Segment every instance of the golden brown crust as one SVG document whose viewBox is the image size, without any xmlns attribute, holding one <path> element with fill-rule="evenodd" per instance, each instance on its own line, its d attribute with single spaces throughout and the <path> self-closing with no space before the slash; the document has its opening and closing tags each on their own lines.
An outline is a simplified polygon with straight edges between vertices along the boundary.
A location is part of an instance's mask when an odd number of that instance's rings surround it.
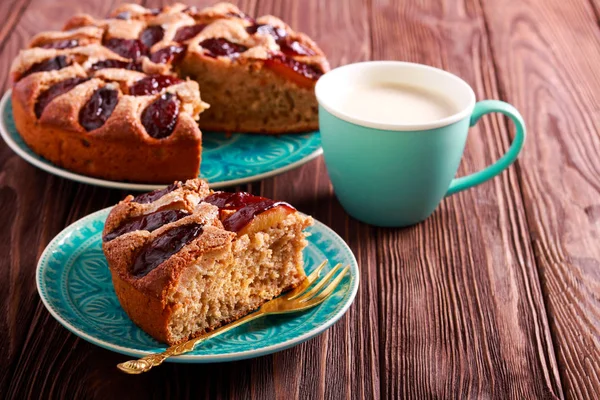
<svg viewBox="0 0 600 400">
<path fill-rule="evenodd" d="M 113 285 L 118 299 L 121 305 L 133 322 L 137 325 L 143 328 L 144 331 L 159 341 L 164 342 L 169 342 L 168 331 L 168 321 L 172 310 L 155 297 L 147 295 L 139 291 L 128 282 L 122 279 L 118 273 L 111 271 Z"/>
<path fill-rule="evenodd" d="M 78 104 L 60 96 L 52 102 L 53 106 L 46 109 L 39 120 L 31 117 L 32 104 L 20 100 L 27 96 L 26 91 L 16 89 L 12 101 L 13 113 L 16 127 L 27 144 L 32 150 L 58 166 L 89 176 L 114 180 L 156 183 L 162 183 L 184 178 L 193 178 L 197 176 L 200 167 L 201 135 L 196 123 L 189 115 L 181 114 L 172 135 L 162 141 L 143 134 L 139 118 L 131 112 L 137 109 L 129 106 L 127 99 L 120 101 L 110 118 L 101 128 L 87 133 L 77 122 Z M 93 80 L 74 89 L 82 91 L 89 96 L 99 84 Z"/>
</svg>

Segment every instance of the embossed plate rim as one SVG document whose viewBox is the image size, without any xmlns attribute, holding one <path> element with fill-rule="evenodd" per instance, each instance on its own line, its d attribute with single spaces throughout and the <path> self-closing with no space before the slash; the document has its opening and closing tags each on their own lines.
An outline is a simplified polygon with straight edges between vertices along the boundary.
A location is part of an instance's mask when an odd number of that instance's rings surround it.
<svg viewBox="0 0 600 400">
<path fill-rule="evenodd" d="M 338 234 L 322 222 L 315 220 L 314 228 L 328 232 L 335 240 L 340 252 L 344 252 L 350 260 L 350 280 L 349 287 L 350 293 L 345 302 L 334 315 L 309 331 L 278 344 L 270 345 L 248 351 L 236 352 L 221 354 L 199 355 L 187 355 L 172 357 L 167 361 L 183 363 L 203 363 L 232 361 L 257 357 L 281 351 L 297 345 L 324 332 L 342 317 L 347 311 L 353 302 L 358 290 L 360 272 L 356 258 L 350 248 Z M 52 239 L 44 250 L 37 264 L 36 273 L 36 288 L 44 306 L 57 321 L 72 333 L 97 346 L 116 352 L 130 356 L 142 356 L 153 353 L 148 351 L 139 350 L 117 345 L 95 337 L 79 329 L 63 318 L 58 310 L 54 308 L 52 302 L 45 294 L 43 273 L 48 264 L 51 253 L 59 249 L 63 240 L 83 227 L 99 218 L 105 218 L 112 207 L 108 207 L 88 215 L 74 222 L 65 228 Z"/>
<path fill-rule="evenodd" d="M 11 132 L 6 125 L 4 118 L 4 109 L 9 106 L 8 102 L 11 97 L 12 89 L 8 89 L 0 100 L 0 134 L 5 142 L 16 154 L 29 163 L 47 172 L 60 177 L 87 184 L 103 187 L 136 191 L 150 191 L 165 187 L 166 185 L 145 184 L 106 180 L 75 173 L 59 167 L 46 160 L 41 160 L 34 157 L 27 153 L 13 138 Z M 214 189 L 233 186 L 260 180 L 281 174 L 305 164 L 324 153 L 320 145 L 316 150 L 300 159 L 287 165 L 263 173 L 252 175 L 247 177 L 223 181 L 209 182 L 209 186 Z"/>
</svg>

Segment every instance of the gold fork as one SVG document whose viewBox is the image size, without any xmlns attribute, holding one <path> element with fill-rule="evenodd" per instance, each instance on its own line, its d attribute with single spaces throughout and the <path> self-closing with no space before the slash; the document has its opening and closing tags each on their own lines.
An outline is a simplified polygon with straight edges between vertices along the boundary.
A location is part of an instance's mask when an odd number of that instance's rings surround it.
<svg viewBox="0 0 600 400">
<path fill-rule="evenodd" d="M 320 304 L 331 295 L 349 270 L 349 266 L 344 267 L 341 273 L 333 278 L 342 267 L 342 264 L 338 264 L 313 286 L 309 289 L 311 285 L 317 281 L 327 261 L 323 261 L 298 287 L 264 304 L 255 312 L 205 334 L 178 345 L 171 346 L 164 352 L 147 355 L 137 360 L 132 360 L 118 364 L 118 368 L 122 371 L 129 374 L 139 374 L 163 363 L 169 357 L 190 352 L 200 343 L 226 332 L 248 322 L 267 315 L 290 313 L 307 310 Z"/>
</svg>

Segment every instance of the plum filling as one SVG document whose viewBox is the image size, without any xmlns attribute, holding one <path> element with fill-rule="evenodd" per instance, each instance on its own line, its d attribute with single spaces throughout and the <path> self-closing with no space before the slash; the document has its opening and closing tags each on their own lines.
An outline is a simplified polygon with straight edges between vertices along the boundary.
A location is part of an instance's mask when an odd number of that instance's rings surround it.
<svg viewBox="0 0 600 400">
<path fill-rule="evenodd" d="M 67 49 L 76 47 L 79 45 L 79 41 L 76 39 L 65 39 L 67 40 L 63 40 L 46 43 L 38 47 L 49 49 Z"/>
<path fill-rule="evenodd" d="M 197 25 L 185 26 L 179 28 L 176 32 L 174 36 L 173 41 L 181 43 L 190 39 L 194 37 L 200 33 L 206 26 L 206 24 L 195 24 Z"/>
<path fill-rule="evenodd" d="M 178 183 L 174 183 L 162 189 L 158 189 L 151 192 L 145 193 L 137 196 L 132 199 L 132 201 L 141 204 L 148 204 L 153 202 L 159 199 L 165 195 L 175 190 L 180 187 Z"/>
<path fill-rule="evenodd" d="M 256 25 L 256 24 L 246 28 L 246 30 L 249 34 L 253 34 L 257 33 L 265 35 L 269 35 L 273 37 L 283 53 L 289 55 L 295 55 L 308 56 L 315 55 L 315 52 L 311 49 L 305 46 L 299 42 L 291 38 L 284 29 L 267 24 Z"/>
<path fill-rule="evenodd" d="M 163 89 L 172 85 L 182 82 L 182 80 L 176 77 L 165 75 L 151 75 L 139 80 L 132 85 L 129 89 L 129 94 L 136 96 L 146 95 L 150 95 L 158 93 Z"/>
<path fill-rule="evenodd" d="M 59 70 L 68 66 L 71 64 L 63 54 L 58 56 L 54 57 L 32 65 L 29 69 L 22 74 L 20 78 L 23 78 L 33 73 L 46 71 Z"/>
<path fill-rule="evenodd" d="M 238 192 L 234 193 L 224 192 L 215 192 L 203 199 L 203 202 L 206 202 L 216 206 L 220 209 L 231 210 L 238 209 L 252 203 L 254 203 L 266 200 L 264 197 L 256 196 L 246 192 Z"/>
<path fill-rule="evenodd" d="M 110 59 L 99 61 L 93 64 L 90 68 L 93 71 L 109 68 L 118 68 L 137 71 L 142 72 L 142 66 L 140 63 L 134 62 L 116 60 Z"/>
<path fill-rule="evenodd" d="M 265 66 L 282 75 L 287 76 L 302 86 L 309 86 L 315 82 L 323 73 L 318 67 L 307 64 L 293 59 L 283 54 L 275 54 L 265 61 Z"/>
<path fill-rule="evenodd" d="M 186 245 L 199 236 L 203 231 L 203 225 L 196 223 L 192 223 L 172 228 L 157 237 L 145 246 L 142 249 L 138 254 L 133 265 L 132 270 L 133 275 L 139 278 L 145 276 L 156 268 L 165 261 L 178 252 Z"/>
<path fill-rule="evenodd" d="M 80 124 L 88 131 L 94 130 L 102 126 L 111 115 L 118 102 L 119 96 L 118 91 L 104 87 L 95 91 L 91 97 L 81 109 L 79 115 Z"/>
<path fill-rule="evenodd" d="M 174 222 L 189 215 L 188 211 L 182 210 L 166 210 L 162 211 L 157 211 L 149 214 L 131 218 L 123 223 L 114 230 L 103 237 L 103 241 L 109 241 L 115 238 L 130 232 L 141 230 L 151 232 L 166 224 Z"/>
<path fill-rule="evenodd" d="M 238 232 L 251 222 L 253 221 L 256 216 L 266 211 L 278 206 L 283 206 L 291 210 L 295 210 L 295 208 L 286 202 L 276 201 L 244 192 L 231 193 L 223 192 L 214 192 L 202 201 L 215 205 L 221 210 L 235 210 L 235 212 L 224 219 L 223 223 L 224 229 L 234 232 Z"/>
<path fill-rule="evenodd" d="M 164 93 L 144 110 L 141 117 L 141 121 L 149 136 L 158 139 L 166 138 L 171 135 L 175 127 L 178 118 L 179 110 L 179 101 L 177 97 L 170 93 Z"/>
<path fill-rule="evenodd" d="M 280 202 L 269 199 L 265 199 L 261 201 L 250 203 L 241 208 L 223 221 L 223 225 L 224 229 L 234 232 L 238 232 L 255 219 L 256 216 L 266 211 L 278 206 L 284 206 L 293 209 L 292 206 L 285 202 Z"/>
<path fill-rule="evenodd" d="M 123 57 L 135 60 L 147 53 L 147 48 L 141 40 L 137 39 L 127 39 L 111 38 L 103 45 L 117 54 Z"/>
<path fill-rule="evenodd" d="M 232 58 L 248 49 L 247 47 L 239 44 L 234 43 L 222 38 L 211 38 L 205 40 L 200 43 L 200 46 L 207 50 L 205 54 L 211 57 L 226 56 Z"/>
<path fill-rule="evenodd" d="M 175 64 L 179 62 L 181 58 L 184 54 L 184 47 L 180 46 L 172 45 L 161 49 L 155 52 L 150 55 L 150 60 L 155 63 L 167 63 L 171 62 Z"/>
<path fill-rule="evenodd" d="M 45 107 L 55 98 L 69 91 L 79 84 L 87 80 L 87 78 L 75 77 L 61 81 L 55 84 L 41 94 L 38 98 L 36 103 L 34 107 L 35 114 L 37 118 L 40 118 Z"/>
<path fill-rule="evenodd" d="M 140 35 L 140 41 L 148 48 L 152 47 L 156 43 L 162 40 L 164 35 L 164 31 L 162 27 L 158 25 L 153 25 L 155 26 L 150 26 L 143 31 Z"/>
</svg>

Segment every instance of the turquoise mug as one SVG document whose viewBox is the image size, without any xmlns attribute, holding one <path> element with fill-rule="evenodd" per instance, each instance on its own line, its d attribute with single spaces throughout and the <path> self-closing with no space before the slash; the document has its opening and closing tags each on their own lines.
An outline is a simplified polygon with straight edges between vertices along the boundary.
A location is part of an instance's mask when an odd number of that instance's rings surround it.
<svg viewBox="0 0 600 400">
<path fill-rule="evenodd" d="M 465 81 L 446 71 L 420 64 L 392 61 L 373 61 L 347 65 L 334 69 L 320 78 L 315 89 L 319 105 L 319 119 L 325 163 L 337 197 L 346 211 L 355 218 L 372 225 L 391 227 L 409 226 L 422 221 L 432 214 L 444 197 L 477 185 L 497 175 L 513 163 L 522 148 L 526 134 L 525 124 L 519 112 L 510 104 L 495 100 L 475 101 L 474 91 Z M 457 112 L 449 117 L 420 124 L 385 123 L 357 117 L 344 111 L 343 103 L 351 88 L 372 83 L 381 84 L 401 84 L 440 93 L 452 101 Z M 516 126 L 516 135 L 508 151 L 493 164 L 478 172 L 459 178 L 455 178 L 464 149 L 469 127 L 473 126 L 484 114 L 499 112 L 509 117 Z"/>
</svg>

